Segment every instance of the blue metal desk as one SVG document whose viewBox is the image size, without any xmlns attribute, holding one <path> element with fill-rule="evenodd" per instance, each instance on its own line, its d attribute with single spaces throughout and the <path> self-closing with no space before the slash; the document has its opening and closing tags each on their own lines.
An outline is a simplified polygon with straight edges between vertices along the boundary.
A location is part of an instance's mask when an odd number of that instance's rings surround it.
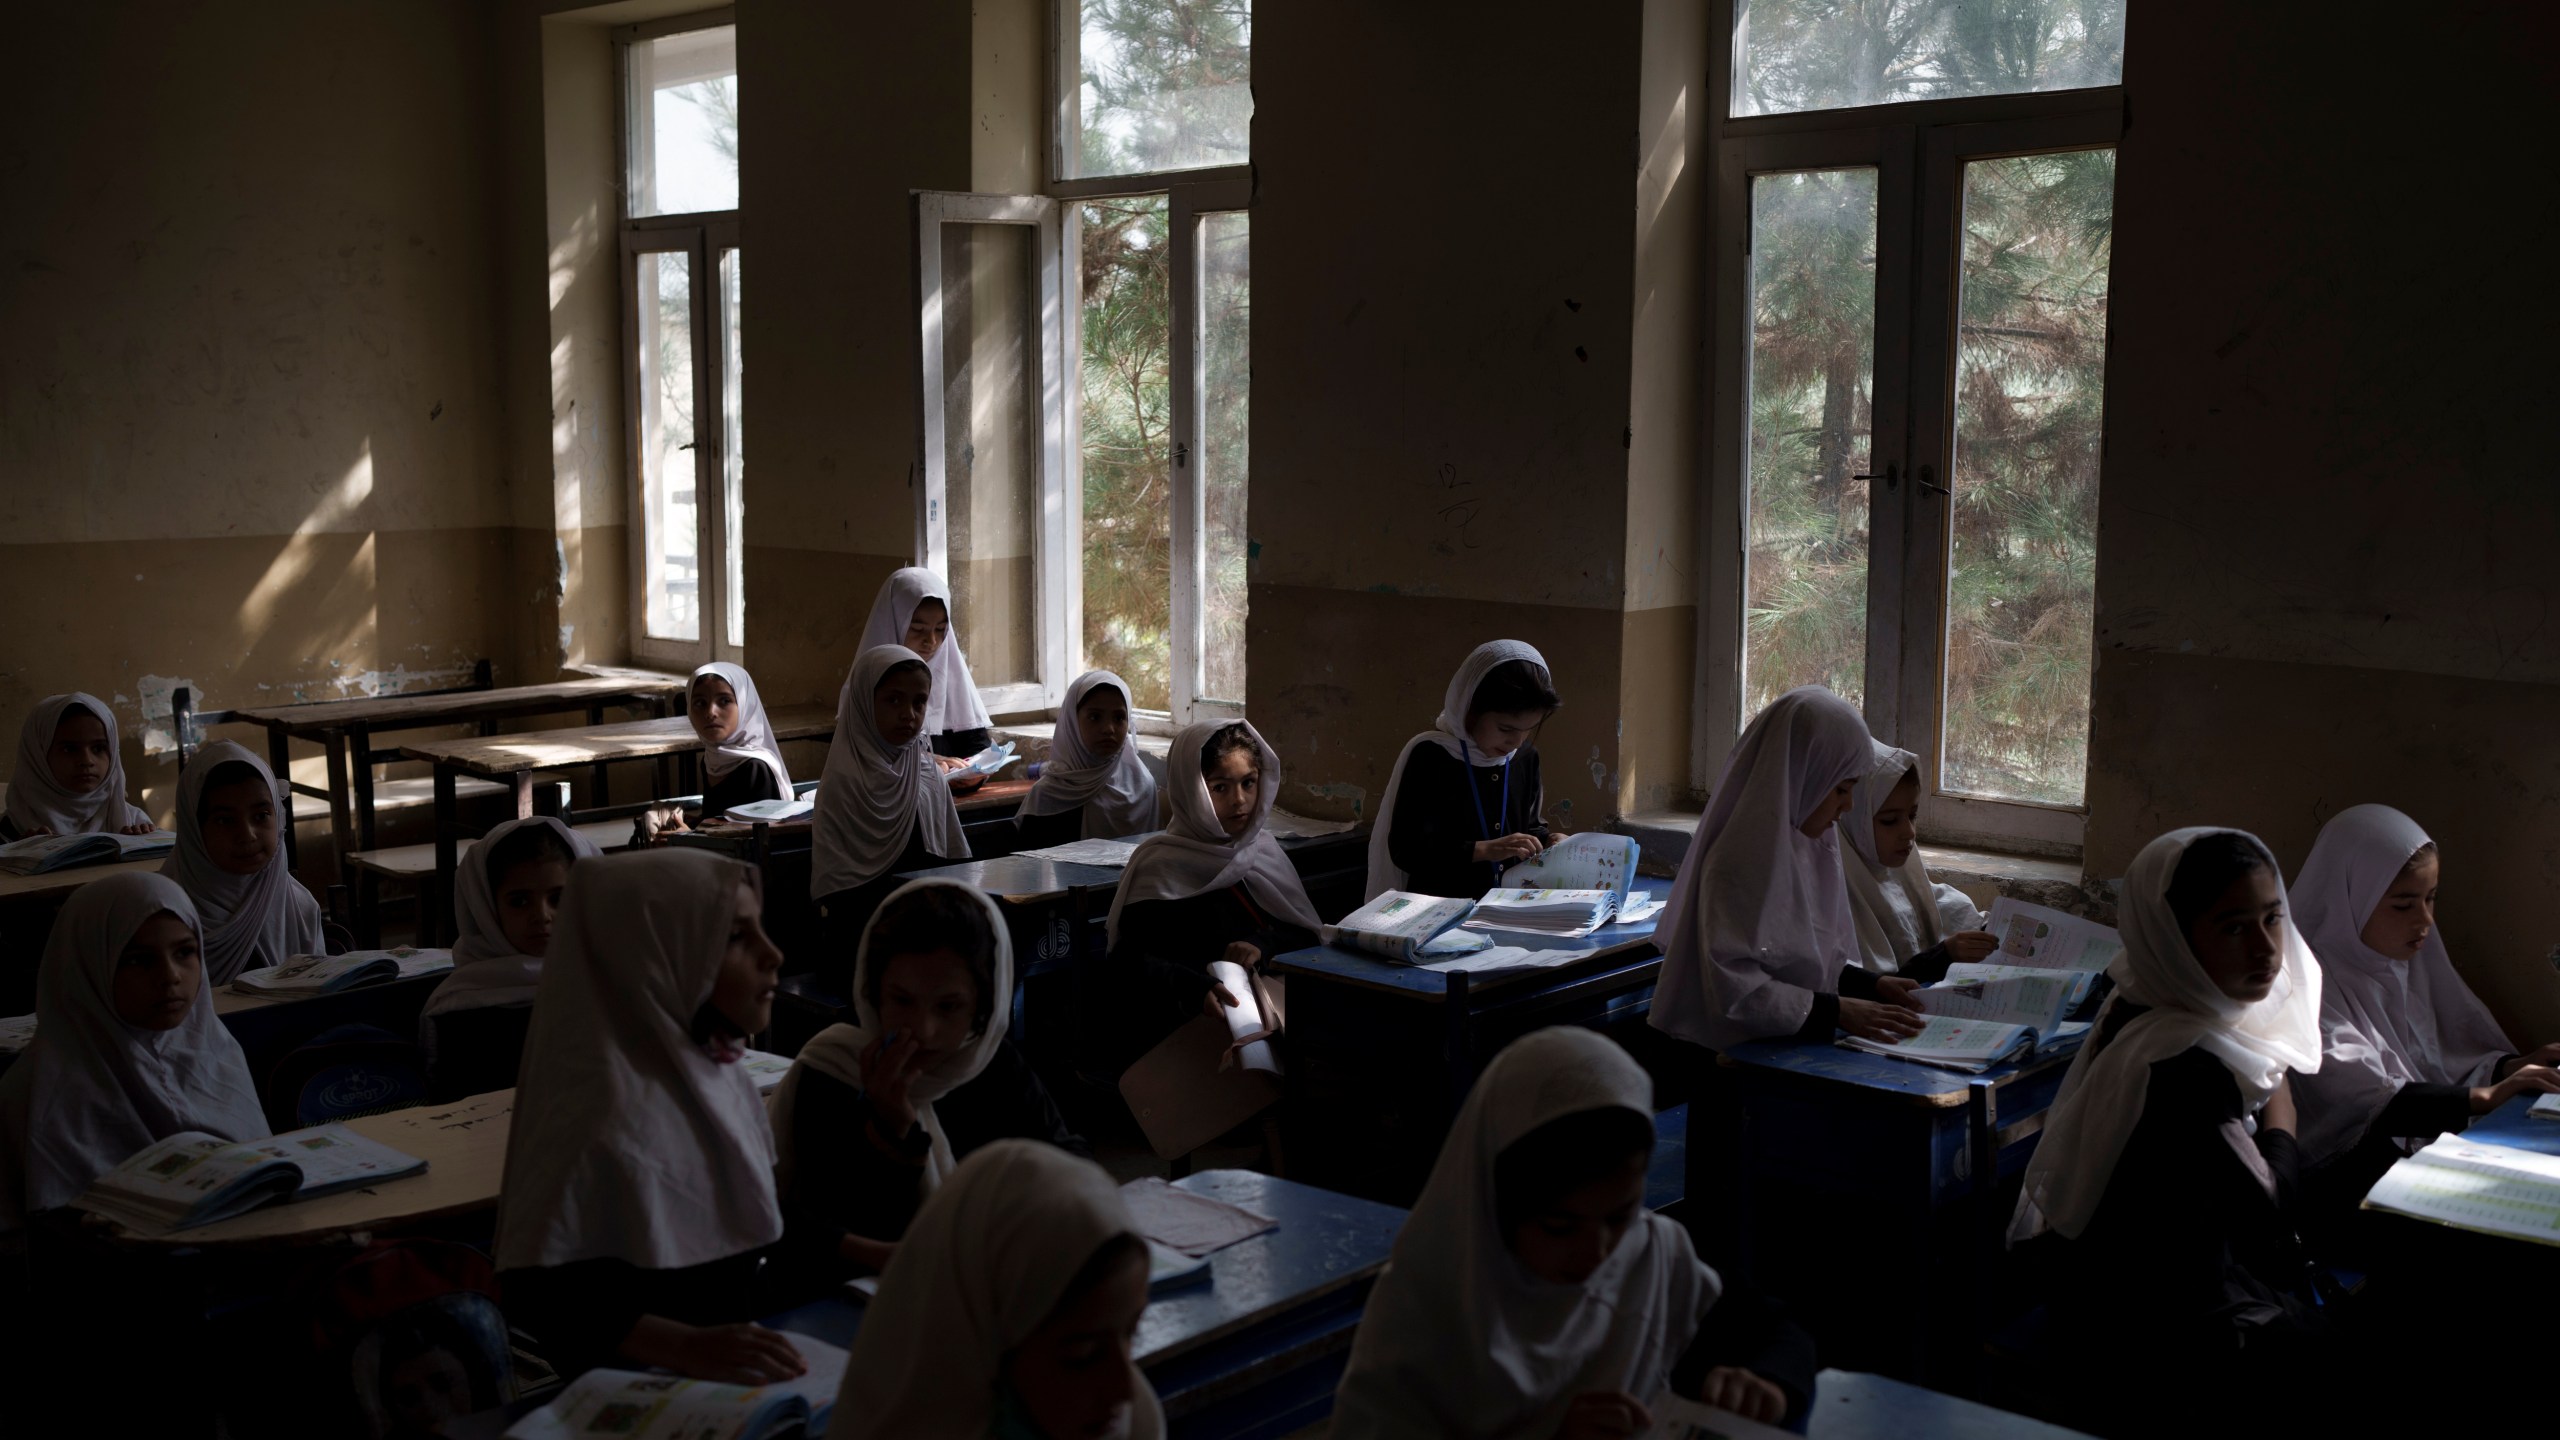
<svg viewBox="0 0 2560 1440">
<path fill-rule="evenodd" d="M 1405 1211 L 1248 1171 L 1220 1170 L 1197 1173 L 1173 1183 L 1273 1217 L 1279 1228 L 1212 1254 L 1209 1282 L 1169 1290 L 1151 1301 L 1141 1319 L 1133 1350 L 1164 1406 L 1172 1436 L 1254 1440 L 1288 1435 L 1330 1415 L 1332 1400 L 1369 1290 L 1391 1251 Z M 764 1319 L 767 1327 L 796 1330 L 849 1348 L 858 1333 L 865 1308 L 857 1301 L 831 1296 Z"/>
<path fill-rule="evenodd" d="M 2478 1118 L 2462 1133 L 2464 1137 L 2481 1143 L 2560 1156 L 2560 1122 L 2532 1119 L 2527 1112 L 2535 1096 L 2517 1096 L 2487 1115 Z"/>
<path fill-rule="evenodd" d="M 1874 1374 L 1825 1369 L 1818 1374 L 1807 1433 L 1812 1440 L 1907 1440 L 1911 1437 L 1961 1437 L 1965 1440 L 2073 1440 L 2081 1433 Z"/>
</svg>

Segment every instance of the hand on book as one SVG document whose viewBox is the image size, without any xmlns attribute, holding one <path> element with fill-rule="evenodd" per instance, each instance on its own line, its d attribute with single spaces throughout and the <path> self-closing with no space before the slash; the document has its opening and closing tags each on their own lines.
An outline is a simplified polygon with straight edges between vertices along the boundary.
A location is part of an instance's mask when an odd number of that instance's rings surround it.
<svg viewBox="0 0 2560 1440">
<path fill-rule="evenodd" d="M 950 756 L 936 753 L 931 756 L 938 769 L 945 774 L 966 767 L 969 762 L 965 757 Z"/>
<path fill-rule="evenodd" d="M 1717 1366 L 1707 1372 L 1698 1398 L 1704 1403 L 1762 1423 L 1775 1424 L 1783 1421 L 1787 1408 L 1786 1392 L 1775 1383 L 1749 1370 L 1732 1366 Z"/>
<path fill-rule="evenodd" d="M 979 788 L 987 781 L 987 773 L 974 771 L 964 775 L 955 775 L 948 778 L 948 783 L 955 793 L 966 794 Z"/>
<path fill-rule="evenodd" d="M 1919 1013 L 1900 1004 L 1844 997 L 1840 997 L 1838 1023 L 1841 1029 L 1855 1037 L 1886 1044 L 1892 1044 L 1920 1033 L 1924 1022 Z M 1888 977 L 1882 984 L 1891 984 L 1894 977 Z"/>
<path fill-rule="evenodd" d="M 2560 1093 L 2560 1070 L 2548 1065 L 2529 1061 L 2493 1086 L 2473 1087 L 2470 1092 L 2470 1111 L 2475 1115 L 2486 1114 L 2520 1094 Z"/>
<path fill-rule="evenodd" d="M 1223 1021 L 1223 1009 L 1239 1007 L 1241 1000 L 1223 984 L 1212 981 L 1203 1001 L 1203 1013 L 1210 1018 Z"/>
<path fill-rule="evenodd" d="M 2533 1066 L 2560 1067 L 2560 1042 L 2540 1046 L 2522 1055 L 2511 1057 L 2499 1067 L 2495 1079 L 2502 1080 L 2508 1078 L 2525 1068 Z"/>
<path fill-rule="evenodd" d="M 1998 937 L 1986 931 L 1965 931 L 1948 936 L 1943 943 L 1951 961 L 1957 963 L 1981 963 L 1997 950 L 1999 945 Z"/>
<path fill-rule="evenodd" d="M 1620 1392 L 1587 1392 L 1573 1397 L 1556 1440 L 1622 1440 L 1639 1435 L 1651 1428 L 1652 1418 L 1648 1408 L 1633 1396 Z"/>
<path fill-rule="evenodd" d="M 693 1378 L 740 1385 L 762 1385 L 793 1379 L 805 1374 L 808 1366 L 792 1343 L 778 1332 L 750 1323 L 695 1328 L 662 1321 L 681 1333 L 668 1335 L 654 1354 L 636 1357 L 661 1365 Z M 645 1317 L 644 1326 L 660 1317 Z"/>
<path fill-rule="evenodd" d="M 1510 863 L 1533 858 L 1543 852 L 1545 845 L 1537 836 L 1525 833 L 1514 833 L 1491 840 L 1473 842 L 1472 858 L 1478 862 Z"/>
</svg>

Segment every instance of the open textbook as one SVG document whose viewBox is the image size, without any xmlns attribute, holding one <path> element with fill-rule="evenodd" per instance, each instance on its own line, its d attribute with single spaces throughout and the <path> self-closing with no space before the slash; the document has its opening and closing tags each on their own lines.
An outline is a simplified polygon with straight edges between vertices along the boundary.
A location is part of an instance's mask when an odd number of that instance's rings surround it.
<svg viewBox="0 0 2560 1440">
<path fill-rule="evenodd" d="M 1409 964 L 1435 939 L 1466 921 L 1476 905 L 1462 898 L 1440 897 L 1389 889 L 1329 927 L 1329 942 Z"/>
<path fill-rule="evenodd" d="M 2543 1120 L 2560 1120 L 2560 1094 L 2543 1094 L 2535 1099 L 2528 1108 L 2528 1118 Z M 0 1049 L 6 1048 L 5 1036 L 0 1034 Z M 5 1027 L 9 1022 L 0 1020 L 0 1027 Z"/>
<path fill-rule="evenodd" d="M 425 1172 L 428 1162 L 366 1139 L 339 1125 L 326 1125 L 247 1142 L 231 1142 L 200 1132 L 180 1132 L 154 1143 L 96 1180 L 73 1204 L 116 1221 L 139 1234 L 160 1235 L 226 1219 L 282 1198 L 305 1199 Z"/>
<path fill-rule="evenodd" d="M 166 855 L 174 848 L 174 833 L 156 830 L 140 836 L 97 832 L 67 835 L 38 835 L 0 845 L 0 872 L 29 876 L 88 865 Z"/>
<path fill-rule="evenodd" d="M 1582 938 L 1610 921 L 1624 892 L 1598 888 L 1572 889 L 1539 889 L 1504 887 L 1487 891 L 1466 923 L 1470 928 L 1535 934 L 1563 938 Z"/>
<path fill-rule="evenodd" d="M 1641 1440 L 1791 1440 L 1788 1431 L 1722 1410 L 1667 1390 L 1646 1403 L 1654 1423 Z"/>
<path fill-rule="evenodd" d="M 1995 901 L 1985 921 L 1985 929 L 2000 940 L 1993 959 L 1998 963 L 2024 967 L 2094 972 L 2103 972 L 2125 948 L 2117 930 L 2065 912 L 2003 896 Z"/>
<path fill-rule="evenodd" d="M 848 1351 L 798 1332 L 782 1331 L 807 1364 L 807 1373 L 793 1380 L 759 1387 L 694 1380 L 672 1374 L 595 1368 L 578 1377 L 554 1400 L 524 1416 L 504 1432 L 508 1440 L 572 1440 L 609 1436 L 619 1440 L 758 1440 L 786 1434 L 822 1434 L 842 1383 Z"/>
<path fill-rule="evenodd" d="M 2006 1060 L 2025 1057 L 2088 1028 L 2064 1022 L 2074 1002 L 2075 982 L 2071 971 L 2028 971 L 1996 978 L 1952 978 L 1946 983 L 1917 989 L 1911 999 L 1926 1017 L 1920 1034 L 1893 1044 L 1847 1036 L 1839 1042 L 1846 1047 L 1975 1073 Z"/>
<path fill-rule="evenodd" d="M 402 947 L 388 950 L 352 951 L 342 955 L 307 955 L 291 957 L 281 965 L 250 970 L 235 977 L 229 984 L 235 993 L 273 997 L 298 997 L 329 993 L 452 969 L 453 961 L 451 950 Z"/>
<path fill-rule="evenodd" d="M 1059 863 L 1085 864 L 1099 868 L 1125 868 L 1138 846 L 1152 831 L 1142 835 L 1114 838 L 1086 838 L 1054 846 L 1016 851 L 1019 856 L 1045 859 Z"/>
<path fill-rule="evenodd" d="M 1503 872 L 1502 885 L 1515 889 L 1574 890 L 1608 890 L 1622 902 L 1636 878 L 1640 853 L 1638 842 L 1630 836 L 1587 831 L 1561 839 L 1537 856 L 1514 864 Z"/>
<path fill-rule="evenodd" d="M 796 798 L 759 800 L 730 807 L 725 812 L 728 818 L 738 821 L 776 823 L 808 816 L 814 811 L 816 802 L 814 792 L 810 795 Z"/>
<path fill-rule="evenodd" d="M 2560 1246 L 2560 1157 L 2487 1144 L 2447 1134 L 2395 1163 L 2365 1196 L 2364 1208 L 2388 1211 L 2450 1226 Z"/>
</svg>

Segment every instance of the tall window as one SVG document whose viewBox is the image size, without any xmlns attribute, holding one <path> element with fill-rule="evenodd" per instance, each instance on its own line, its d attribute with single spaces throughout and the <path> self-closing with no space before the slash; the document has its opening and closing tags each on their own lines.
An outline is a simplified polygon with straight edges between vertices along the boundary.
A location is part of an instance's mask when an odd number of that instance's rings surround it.
<svg viewBox="0 0 2560 1440">
<path fill-rule="evenodd" d="M 621 226 L 627 412 L 631 435 L 633 647 L 638 659 L 682 665 L 738 656 L 744 645 L 741 269 L 739 238 L 739 80 L 731 12 L 718 11 L 623 28 L 616 35 L 621 62 L 625 169 Z"/>
<path fill-rule="evenodd" d="M 2083 826 L 2107 297 L 2125 0 L 1729 0 L 1732 63 L 1718 75 L 1717 395 L 1709 538 L 1740 565 L 1707 567 L 1700 770 L 1711 775 L 1746 719 L 1787 687 L 1824 683 L 1862 706 L 1875 733 L 1922 757 L 1924 834 L 2053 850 L 2075 849 Z"/>
<path fill-rule="evenodd" d="M 947 570 L 968 621 L 973 665 L 999 705 L 1025 710 L 1055 704 L 1070 677 L 1085 667 L 1111 668 L 1130 682 L 1136 707 L 1180 721 L 1242 713 L 1245 685 L 1247 439 L 1249 419 L 1249 0 L 1057 0 L 1051 182 L 1043 197 L 920 195 L 918 247 L 926 396 L 919 553 Z M 996 681 L 978 655 L 991 620 L 1023 661 Z M 978 517 L 1000 511 L 1013 518 L 990 529 Z"/>
</svg>

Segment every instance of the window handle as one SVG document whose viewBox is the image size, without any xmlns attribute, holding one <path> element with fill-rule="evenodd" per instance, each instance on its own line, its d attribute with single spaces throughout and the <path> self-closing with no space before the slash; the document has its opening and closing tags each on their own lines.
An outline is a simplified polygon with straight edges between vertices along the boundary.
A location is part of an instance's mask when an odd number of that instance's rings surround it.
<svg viewBox="0 0 2560 1440">
<path fill-rule="evenodd" d="M 1889 463 L 1880 477 L 1873 474 L 1858 474 L 1851 478 L 1863 481 L 1872 481 L 1879 478 L 1883 479 L 1888 490 L 1892 490 L 1898 487 L 1899 477 L 1898 464 Z"/>
<path fill-rule="evenodd" d="M 1923 465 L 1918 468 L 1915 477 L 1916 482 L 1923 491 L 1941 496 L 1951 496 L 1951 491 L 1948 487 L 1933 483 L 1931 466 Z"/>
</svg>

